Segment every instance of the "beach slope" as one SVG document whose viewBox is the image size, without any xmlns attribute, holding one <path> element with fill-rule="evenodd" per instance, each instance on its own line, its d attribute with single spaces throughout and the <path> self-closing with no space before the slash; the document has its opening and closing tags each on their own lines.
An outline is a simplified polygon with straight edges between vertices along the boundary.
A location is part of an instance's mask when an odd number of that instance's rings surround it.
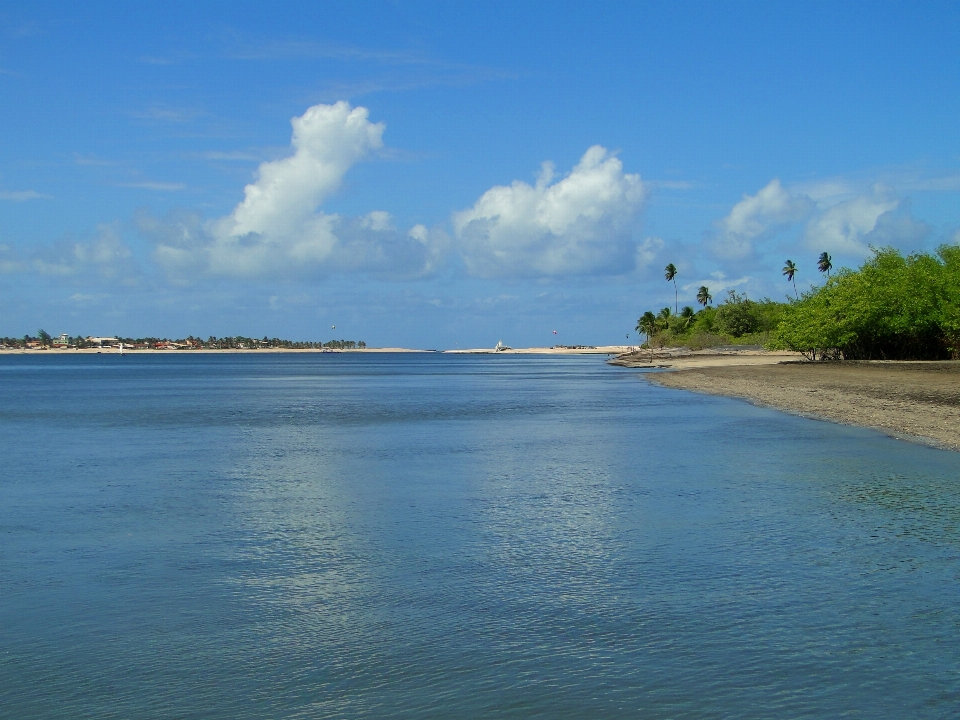
<svg viewBox="0 0 960 720">
<path fill-rule="evenodd" d="M 878 429 L 894 436 L 921 441 L 960 451 L 960 361 L 934 362 L 860 362 L 822 363 L 790 361 L 773 364 L 746 364 L 730 358 L 710 366 L 689 364 L 685 369 L 682 362 L 671 363 L 678 371 L 648 374 L 650 380 L 663 386 L 746 399 L 757 404 L 803 415 Z"/>
</svg>

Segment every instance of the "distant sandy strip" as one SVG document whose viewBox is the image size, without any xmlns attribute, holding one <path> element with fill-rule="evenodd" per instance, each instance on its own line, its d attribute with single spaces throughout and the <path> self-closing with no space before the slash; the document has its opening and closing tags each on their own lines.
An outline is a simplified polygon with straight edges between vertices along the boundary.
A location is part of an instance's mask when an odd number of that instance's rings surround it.
<svg viewBox="0 0 960 720">
<path fill-rule="evenodd" d="M 932 362 L 863 362 L 819 363 L 803 362 L 777 354 L 758 352 L 738 354 L 681 353 L 675 352 L 673 357 L 656 354 L 652 357 L 628 356 L 611 361 L 629 367 L 666 367 L 679 372 L 651 373 L 647 379 L 664 386 L 746 399 L 757 404 L 807 416 L 878 429 L 896 437 L 920 441 L 960 451 L 960 361 Z"/>
</svg>

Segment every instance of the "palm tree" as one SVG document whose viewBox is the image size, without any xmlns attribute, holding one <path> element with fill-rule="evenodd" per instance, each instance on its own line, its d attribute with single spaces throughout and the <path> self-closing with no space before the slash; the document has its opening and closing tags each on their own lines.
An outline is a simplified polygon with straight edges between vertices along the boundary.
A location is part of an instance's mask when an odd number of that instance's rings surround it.
<svg viewBox="0 0 960 720">
<path fill-rule="evenodd" d="M 657 328 L 659 330 L 665 330 L 669 329 L 669 324 L 672 314 L 669 307 L 663 307 L 656 316 Z"/>
<path fill-rule="evenodd" d="M 798 295 L 795 283 L 795 275 L 797 268 L 794 262 L 788 259 L 785 263 L 782 273 L 787 279 L 793 283 L 795 290 L 795 295 L 798 300 Z"/>
<path fill-rule="evenodd" d="M 665 274 L 664 276 L 667 281 L 673 281 L 675 288 L 675 312 L 678 312 L 678 293 L 675 278 L 677 274 L 677 269 L 673 263 L 669 263 L 665 268 Z"/>
<path fill-rule="evenodd" d="M 709 292 L 708 286 L 701 286 L 697 293 L 697 302 L 705 307 L 712 302 L 712 297 Z"/>
<path fill-rule="evenodd" d="M 650 311 L 646 311 L 638 321 L 636 328 L 637 331 L 646 334 L 648 343 L 652 334 L 656 333 L 658 328 L 658 324 L 656 316 Z"/>
<path fill-rule="evenodd" d="M 829 279 L 830 275 L 830 271 L 832 268 L 831 256 L 826 252 L 822 252 L 818 260 L 818 268 L 821 273 L 826 273 Z"/>
</svg>

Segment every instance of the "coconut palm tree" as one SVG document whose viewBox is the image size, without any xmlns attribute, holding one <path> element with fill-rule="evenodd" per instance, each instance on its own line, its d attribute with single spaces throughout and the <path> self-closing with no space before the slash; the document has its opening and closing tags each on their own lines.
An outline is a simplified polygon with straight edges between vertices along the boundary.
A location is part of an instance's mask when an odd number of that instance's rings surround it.
<svg viewBox="0 0 960 720">
<path fill-rule="evenodd" d="M 656 316 L 657 326 L 657 330 L 665 330 L 669 328 L 669 323 L 672 316 L 672 313 L 668 307 L 663 307 Z"/>
<path fill-rule="evenodd" d="M 829 279 L 832 266 L 832 257 L 826 252 L 822 252 L 818 260 L 818 268 L 821 273 L 826 273 Z"/>
<path fill-rule="evenodd" d="M 665 274 L 664 276 L 667 281 L 672 281 L 675 287 L 675 312 L 679 312 L 678 303 L 678 293 L 675 278 L 677 274 L 677 269 L 673 263 L 669 263 L 665 268 Z"/>
<path fill-rule="evenodd" d="M 798 295 L 795 282 L 795 275 L 797 268 L 794 262 L 788 259 L 785 263 L 782 273 L 786 278 L 794 284 L 795 294 L 798 300 Z"/>
<path fill-rule="evenodd" d="M 709 292 L 708 286 L 701 286 L 697 293 L 697 302 L 705 307 L 712 302 L 712 297 Z"/>
<path fill-rule="evenodd" d="M 646 334 L 648 343 L 652 334 L 656 334 L 658 327 L 657 317 L 650 311 L 646 311 L 638 321 L 636 328 L 637 331 Z"/>
</svg>

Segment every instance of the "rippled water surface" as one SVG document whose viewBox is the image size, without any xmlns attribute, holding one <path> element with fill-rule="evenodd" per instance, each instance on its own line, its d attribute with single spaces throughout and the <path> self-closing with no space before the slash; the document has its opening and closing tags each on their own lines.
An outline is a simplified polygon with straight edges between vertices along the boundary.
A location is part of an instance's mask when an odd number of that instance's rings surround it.
<svg viewBox="0 0 960 720">
<path fill-rule="evenodd" d="M 303 354 L 159 356 L 0 356 L 0 718 L 473 718 L 955 717 L 960 708 L 960 455 L 900 442 L 873 432 L 788 416 L 730 400 L 656 388 L 633 372 L 587 357 Z"/>
</svg>

